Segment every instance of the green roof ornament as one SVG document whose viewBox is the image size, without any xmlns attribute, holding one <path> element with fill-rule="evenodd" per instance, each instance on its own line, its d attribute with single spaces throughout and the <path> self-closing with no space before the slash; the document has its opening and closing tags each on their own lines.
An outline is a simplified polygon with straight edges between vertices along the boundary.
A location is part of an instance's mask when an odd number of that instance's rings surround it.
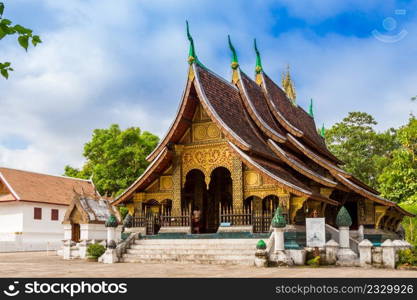
<svg viewBox="0 0 417 300">
<path fill-rule="evenodd" d="M 282 211 L 281 207 L 278 207 L 275 212 L 275 214 L 272 220 L 271 224 L 273 228 L 284 228 L 286 225 L 286 220 L 282 213 Z"/>
<path fill-rule="evenodd" d="M 320 134 L 324 139 L 325 137 L 325 130 L 324 123 L 323 123 L 320 133 Z"/>
<path fill-rule="evenodd" d="M 336 220 L 336 225 L 339 227 L 350 227 L 352 224 L 352 220 L 350 215 L 347 209 L 343 206 L 342 206 L 337 215 Z"/>
<path fill-rule="evenodd" d="M 239 66 L 237 55 L 236 51 L 233 45 L 232 44 L 230 37 L 230 35 L 228 35 L 228 41 L 229 47 L 232 52 L 232 59 L 231 66 L 233 70 L 236 70 Z"/>
<path fill-rule="evenodd" d="M 196 53 L 193 39 L 189 31 L 189 25 L 187 20 L 186 22 L 186 26 L 187 36 L 190 43 L 188 59 L 188 63 L 191 64 L 198 59 Z"/>
<path fill-rule="evenodd" d="M 309 107 L 309 111 L 308 113 L 313 119 L 314 117 L 313 103 L 313 99 L 311 98 Z"/>
<path fill-rule="evenodd" d="M 256 65 L 255 70 L 256 74 L 258 74 L 263 70 L 262 66 L 261 59 L 259 51 L 257 47 L 256 39 L 254 39 L 254 47 L 256 55 Z"/>
<path fill-rule="evenodd" d="M 109 217 L 105 223 L 105 227 L 111 227 L 116 228 L 118 225 L 119 224 L 117 218 L 113 214 L 109 216 Z"/>
</svg>

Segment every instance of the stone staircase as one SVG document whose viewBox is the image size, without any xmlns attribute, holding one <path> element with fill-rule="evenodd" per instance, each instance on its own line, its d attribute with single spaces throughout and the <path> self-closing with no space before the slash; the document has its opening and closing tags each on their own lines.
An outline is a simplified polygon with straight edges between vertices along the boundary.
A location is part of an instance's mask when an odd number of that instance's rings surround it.
<svg viewBox="0 0 417 300">
<path fill-rule="evenodd" d="M 254 263 L 257 239 L 235 239 L 140 239 L 135 241 L 123 255 L 122 262 L 141 263 L 188 263 L 211 264 L 236 265 L 253 265 Z"/>
</svg>

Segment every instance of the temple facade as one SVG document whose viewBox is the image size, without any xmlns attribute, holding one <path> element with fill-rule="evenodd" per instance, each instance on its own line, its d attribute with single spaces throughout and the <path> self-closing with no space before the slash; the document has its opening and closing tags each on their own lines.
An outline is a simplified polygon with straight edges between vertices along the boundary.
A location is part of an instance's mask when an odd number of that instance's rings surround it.
<svg viewBox="0 0 417 300">
<path fill-rule="evenodd" d="M 253 79 L 240 69 L 236 53 L 229 39 L 229 43 L 232 53 L 232 77 L 230 81 L 220 77 L 201 63 L 195 52 L 193 40 L 189 34 L 190 46 L 188 78 L 177 114 L 165 137 L 147 159 L 151 163 L 146 171 L 123 193 L 111 204 L 127 206 L 138 227 L 146 227 L 148 234 L 174 231 L 182 228 L 190 233 L 190 214 L 198 208 L 201 212 L 201 233 L 216 233 L 224 227 L 245 229 L 254 232 L 269 232 L 271 219 L 276 208 L 281 207 L 289 224 L 303 226 L 306 217 L 315 216 L 325 217 L 327 225 L 334 226 L 337 213 L 342 206 L 346 207 L 353 221 L 352 229 L 356 229 L 361 225 L 367 230 L 378 230 L 395 232 L 404 216 L 413 216 L 395 203 L 381 197 L 379 193 L 342 169 L 343 163 L 328 150 L 323 137 L 318 133 L 313 116 L 296 104 L 295 90 L 288 72 L 282 82 L 282 88 L 271 79 L 263 69 L 259 52 L 255 43 L 256 62 L 255 75 Z"/>
</svg>

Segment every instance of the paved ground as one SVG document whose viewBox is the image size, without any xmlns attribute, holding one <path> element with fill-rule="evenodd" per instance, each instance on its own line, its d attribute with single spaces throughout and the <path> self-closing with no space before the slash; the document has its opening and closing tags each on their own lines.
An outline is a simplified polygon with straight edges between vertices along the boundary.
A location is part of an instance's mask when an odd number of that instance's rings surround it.
<svg viewBox="0 0 417 300">
<path fill-rule="evenodd" d="M 417 278 L 417 271 L 390 270 L 378 269 L 344 268 L 329 267 L 311 268 L 304 267 L 282 268 L 259 268 L 243 266 L 196 265 L 194 264 L 147 264 L 125 263 L 108 265 L 92 262 L 88 262 L 80 260 L 74 260 L 70 261 L 64 260 L 54 254 L 42 252 L 24 253 L 0 253 L 0 277 L 304 277 L 308 278 L 319 277 L 412 277 Z"/>
</svg>

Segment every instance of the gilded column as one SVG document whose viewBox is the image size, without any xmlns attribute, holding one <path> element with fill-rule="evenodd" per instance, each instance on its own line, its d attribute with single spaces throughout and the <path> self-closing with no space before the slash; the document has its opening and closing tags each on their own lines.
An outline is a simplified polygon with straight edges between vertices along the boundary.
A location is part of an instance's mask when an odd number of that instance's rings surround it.
<svg viewBox="0 0 417 300">
<path fill-rule="evenodd" d="M 232 174 L 233 204 L 233 208 L 236 209 L 242 209 L 243 205 L 243 165 L 241 161 L 236 157 L 232 157 Z"/>
<path fill-rule="evenodd" d="M 146 192 L 139 192 L 141 193 L 137 193 L 134 195 L 133 204 L 132 211 L 133 209 L 133 214 L 140 214 L 142 213 L 142 209 L 143 203 L 145 199 L 146 194 L 144 193 Z"/>
<path fill-rule="evenodd" d="M 181 145 L 175 145 L 175 155 L 173 159 L 173 173 L 172 177 L 173 185 L 173 192 L 172 215 L 177 216 L 181 214 L 181 204 L 182 172 L 182 156 L 183 146 Z"/>
</svg>

